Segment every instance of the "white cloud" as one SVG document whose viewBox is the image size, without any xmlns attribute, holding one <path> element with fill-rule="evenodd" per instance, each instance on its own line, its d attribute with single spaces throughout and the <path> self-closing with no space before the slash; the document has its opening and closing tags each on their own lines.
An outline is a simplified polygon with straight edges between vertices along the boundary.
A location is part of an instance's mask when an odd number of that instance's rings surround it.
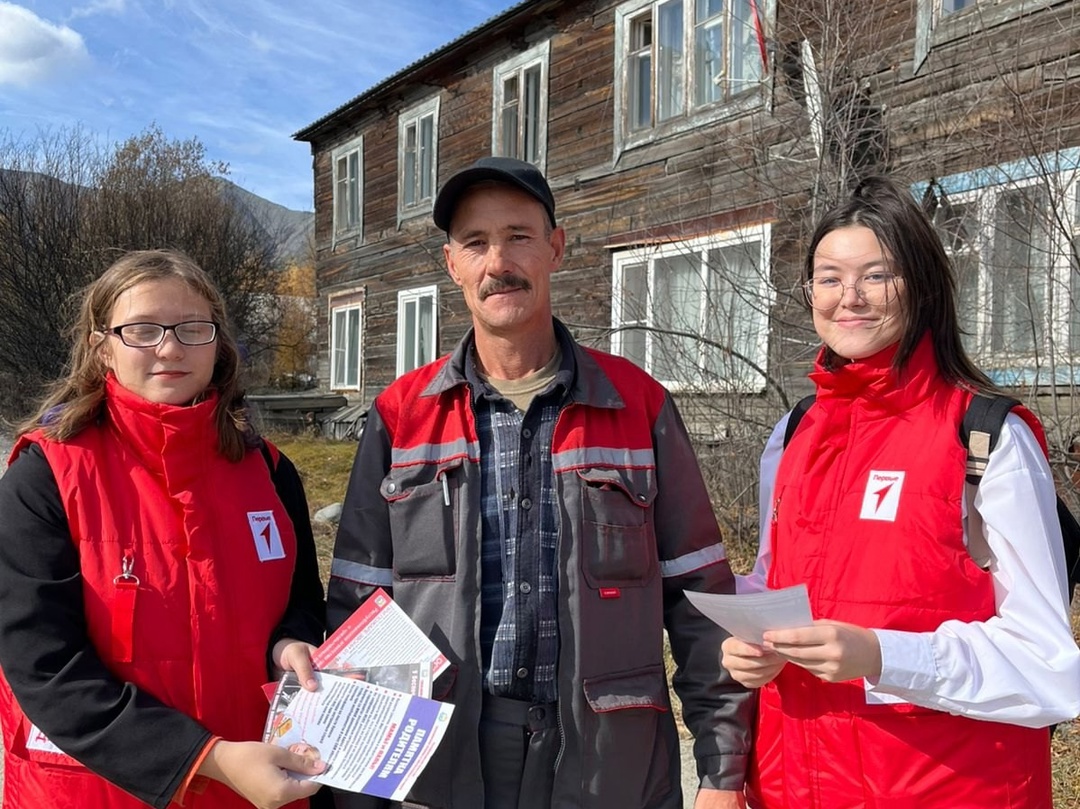
<svg viewBox="0 0 1080 809">
<path fill-rule="evenodd" d="M 89 56 L 82 36 L 67 26 L 54 24 L 42 19 L 26 8 L 0 0 L 0 83 L 27 86 L 43 81 L 88 60 Z"/>
<path fill-rule="evenodd" d="M 69 19 L 76 19 L 104 13 L 122 14 L 126 9 L 126 0 L 91 0 L 91 2 L 73 9 L 70 15 Z"/>
</svg>

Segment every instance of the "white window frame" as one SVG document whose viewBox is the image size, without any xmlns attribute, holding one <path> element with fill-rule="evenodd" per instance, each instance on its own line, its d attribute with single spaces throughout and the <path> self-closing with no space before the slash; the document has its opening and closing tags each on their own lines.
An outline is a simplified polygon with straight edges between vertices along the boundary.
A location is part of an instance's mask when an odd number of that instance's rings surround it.
<svg viewBox="0 0 1080 809">
<path fill-rule="evenodd" d="M 771 224 L 761 223 L 684 241 L 636 247 L 613 252 L 612 313 L 611 352 L 638 361 L 631 355 L 634 350 L 643 351 L 645 369 L 674 392 L 697 391 L 715 393 L 756 393 L 765 389 L 768 358 L 769 315 L 775 300 L 775 292 L 770 282 L 771 242 Z M 658 286 L 663 282 L 664 262 L 671 259 L 684 260 L 688 265 L 696 263 L 697 322 L 680 329 L 688 334 L 707 335 L 716 328 L 740 330 L 742 336 L 727 340 L 717 334 L 717 341 L 739 354 L 740 358 L 688 337 L 682 342 L 692 354 L 692 370 L 687 363 L 681 379 L 665 378 L 660 345 L 673 339 L 652 330 L 658 328 Z M 726 290 L 716 290 L 715 285 L 724 283 L 724 273 L 708 266 L 710 251 L 753 248 L 757 266 L 752 268 L 750 277 L 728 285 Z M 629 273 L 643 271 L 646 294 L 644 318 L 639 311 L 630 311 L 627 302 Z M 742 317 L 718 316 L 717 310 L 726 292 L 729 302 Z M 717 361 L 729 363 L 727 375 L 706 371 L 706 366 Z M 631 329 L 635 325 L 644 326 L 644 347 L 641 346 L 641 329 Z"/>
<path fill-rule="evenodd" d="M 936 181 L 950 204 L 971 206 L 977 214 L 975 245 L 968 252 L 977 256 L 977 284 L 973 294 L 974 317 L 965 319 L 961 310 L 961 323 L 975 332 L 964 339 L 970 355 L 997 385 L 1008 386 L 1040 385 L 1055 382 L 1080 382 L 1080 322 L 1074 307 L 1080 306 L 1080 287 L 1075 278 L 1070 240 L 1080 239 L 1080 147 L 1005 164 L 980 171 L 954 175 Z M 1044 242 L 1033 249 L 1044 255 L 1044 302 L 1033 307 L 1042 339 L 1029 349 L 1019 349 L 1015 341 L 999 338 L 999 345 L 994 345 L 994 281 L 1003 275 L 1000 256 L 995 256 L 995 245 L 999 243 L 996 222 L 998 204 L 1006 194 L 1034 189 L 1044 196 L 1046 225 L 1040 237 Z M 919 184 L 913 189 L 918 196 L 926 190 L 926 184 Z M 952 240 L 944 236 L 947 251 L 952 258 Z"/>
<path fill-rule="evenodd" d="M 767 78 L 774 66 L 757 63 L 761 74 L 756 78 L 745 80 L 744 86 L 722 94 L 719 99 L 698 102 L 695 97 L 697 63 L 695 39 L 699 26 L 695 23 L 696 0 L 682 0 L 681 59 L 664 60 L 658 40 L 662 33 L 659 18 L 663 7 L 680 0 L 630 0 L 617 8 L 615 14 L 614 124 L 615 128 L 615 161 L 627 149 L 653 142 L 656 138 L 672 135 L 756 108 L 762 104 L 767 91 Z M 666 68 L 679 74 L 671 77 L 671 87 L 676 88 L 678 97 L 667 112 L 650 114 L 649 124 L 638 127 L 630 120 L 635 113 L 632 94 L 636 86 L 630 74 L 636 59 L 645 55 L 649 51 L 650 111 L 656 106 L 658 75 Z M 777 0 L 756 0 L 762 37 L 766 42 L 771 40 L 776 20 Z M 651 44 L 644 48 L 632 40 L 638 21 L 647 16 L 651 22 Z M 729 34 L 730 2 L 723 4 L 723 30 Z M 757 54 L 757 25 L 750 24 L 754 34 L 754 53 Z"/>
<path fill-rule="evenodd" d="M 492 134 L 492 155 L 515 157 L 527 160 L 537 166 L 542 172 L 546 172 L 548 113 L 548 82 L 550 55 L 550 40 L 545 41 L 498 65 L 493 69 Z M 535 153 L 532 157 L 526 154 L 523 140 L 529 130 L 527 124 L 529 119 L 525 95 L 526 75 L 535 70 L 539 71 L 537 107 L 532 116 L 536 124 L 533 130 Z M 517 137 L 512 149 L 507 143 L 503 125 L 507 104 L 504 94 L 507 81 L 512 78 L 517 78 L 518 100 L 516 105 Z"/>
<path fill-rule="evenodd" d="M 397 337 L 396 360 L 397 377 L 434 360 L 438 355 L 438 285 L 428 286 L 398 291 L 397 300 Z M 430 351 L 422 356 L 408 357 L 406 349 L 408 338 L 408 320 L 406 316 L 406 309 L 409 304 L 416 304 L 419 313 L 419 302 L 425 298 L 431 298 Z M 413 346 L 420 347 L 420 320 L 417 316 L 414 322 L 412 341 Z"/>
<path fill-rule="evenodd" d="M 332 149 L 331 155 L 332 191 L 333 241 L 356 235 L 363 237 L 364 170 L 363 149 L 363 135 Z M 342 167 L 348 172 L 349 162 L 355 157 L 356 176 L 352 177 L 341 175 Z M 348 215 L 350 211 L 354 212 L 356 221 L 351 221 Z"/>
<path fill-rule="evenodd" d="M 950 11 L 950 0 L 916 0 L 916 32 L 913 59 L 913 72 L 918 73 L 933 47 L 964 38 L 1006 23 L 1032 13 L 1062 4 L 1072 0 L 969 0 L 966 7 Z"/>
<path fill-rule="evenodd" d="M 332 295 L 328 300 L 329 364 L 330 389 L 360 391 L 363 384 L 363 374 L 364 294 L 363 290 L 353 290 Z M 340 343 L 348 337 L 340 332 L 343 325 L 347 329 L 351 314 L 355 317 L 356 331 L 356 347 L 347 344 L 342 348 Z M 344 378 L 339 377 L 337 358 L 340 352 L 344 352 L 343 364 L 346 368 Z M 355 371 L 355 381 L 349 382 L 349 370 Z"/>
<path fill-rule="evenodd" d="M 430 213 L 437 189 L 440 97 L 436 95 L 403 111 L 398 118 L 398 212 L 399 224 L 404 219 Z M 413 177 L 408 175 L 410 163 L 410 149 L 407 141 L 410 128 L 415 128 L 416 138 L 415 170 Z M 421 142 L 423 123 L 427 118 L 431 120 L 431 141 L 426 147 Z M 412 200 L 406 201 L 410 191 L 414 194 Z M 428 163 L 425 173 L 423 164 L 426 156 Z"/>
</svg>

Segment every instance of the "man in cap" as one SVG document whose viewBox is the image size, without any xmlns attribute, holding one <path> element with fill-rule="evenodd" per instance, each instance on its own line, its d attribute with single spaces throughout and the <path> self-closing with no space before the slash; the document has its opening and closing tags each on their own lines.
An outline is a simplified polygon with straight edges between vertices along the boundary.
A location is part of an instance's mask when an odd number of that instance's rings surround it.
<svg viewBox="0 0 1080 809">
<path fill-rule="evenodd" d="M 694 807 L 739 807 L 748 750 L 751 698 L 718 664 L 723 632 L 689 605 L 683 591 L 733 592 L 733 579 L 694 453 L 673 400 L 662 386 L 627 360 L 582 347 L 552 314 L 550 284 L 563 259 L 567 235 L 556 223 L 554 198 L 545 177 L 530 163 L 490 156 L 455 174 L 442 186 L 434 205 L 434 223 L 449 236 L 443 251 L 450 277 L 461 288 L 474 325 L 451 354 L 400 378 L 375 399 L 361 439 L 341 518 L 329 585 L 330 628 L 339 624 L 377 587 L 385 588 L 454 664 L 435 684 L 435 697 L 456 705 L 447 736 L 403 805 L 460 809 L 682 809 L 678 742 L 663 663 L 663 631 L 667 629 L 678 670 L 674 681 L 694 742 L 700 784 Z M 375 806 L 368 797 L 338 795 L 338 806 Z"/>
</svg>

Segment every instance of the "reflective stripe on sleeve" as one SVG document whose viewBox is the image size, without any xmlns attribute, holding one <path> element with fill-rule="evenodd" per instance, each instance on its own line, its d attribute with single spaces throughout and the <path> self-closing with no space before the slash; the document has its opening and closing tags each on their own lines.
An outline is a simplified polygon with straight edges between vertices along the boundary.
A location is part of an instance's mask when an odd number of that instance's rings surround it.
<svg viewBox="0 0 1080 809">
<path fill-rule="evenodd" d="M 671 560 L 661 560 L 660 567 L 662 577 L 667 578 L 683 575 L 723 560 L 727 557 L 722 543 L 717 543 Z"/>
</svg>

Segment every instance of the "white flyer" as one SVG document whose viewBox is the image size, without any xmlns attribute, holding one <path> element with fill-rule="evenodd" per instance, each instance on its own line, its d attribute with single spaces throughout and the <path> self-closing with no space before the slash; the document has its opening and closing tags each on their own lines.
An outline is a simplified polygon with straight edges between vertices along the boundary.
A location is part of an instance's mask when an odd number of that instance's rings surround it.
<svg viewBox="0 0 1080 809">
<path fill-rule="evenodd" d="M 763 641 L 762 634 L 768 630 L 809 626 L 813 622 L 807 589 L 804 583 L 790 587 L 757 593 L 735 594 L 719 594 L 684 591 L 689 601 L 704 615 L 739 639 L 760 645 Z"/>
<path fill-rule="evenodd" d="M 291 671 L 278 684 L 267 719 L 263 740 L 326 763 L 326 771 L 309 779 L 333 787 L 399 801 L 404 798 L 442 740 L 454 706 L 372 684 L 362 680 L 316 672 L 320 688 L 314 692 L 303 689 Z"/>
</svg>

